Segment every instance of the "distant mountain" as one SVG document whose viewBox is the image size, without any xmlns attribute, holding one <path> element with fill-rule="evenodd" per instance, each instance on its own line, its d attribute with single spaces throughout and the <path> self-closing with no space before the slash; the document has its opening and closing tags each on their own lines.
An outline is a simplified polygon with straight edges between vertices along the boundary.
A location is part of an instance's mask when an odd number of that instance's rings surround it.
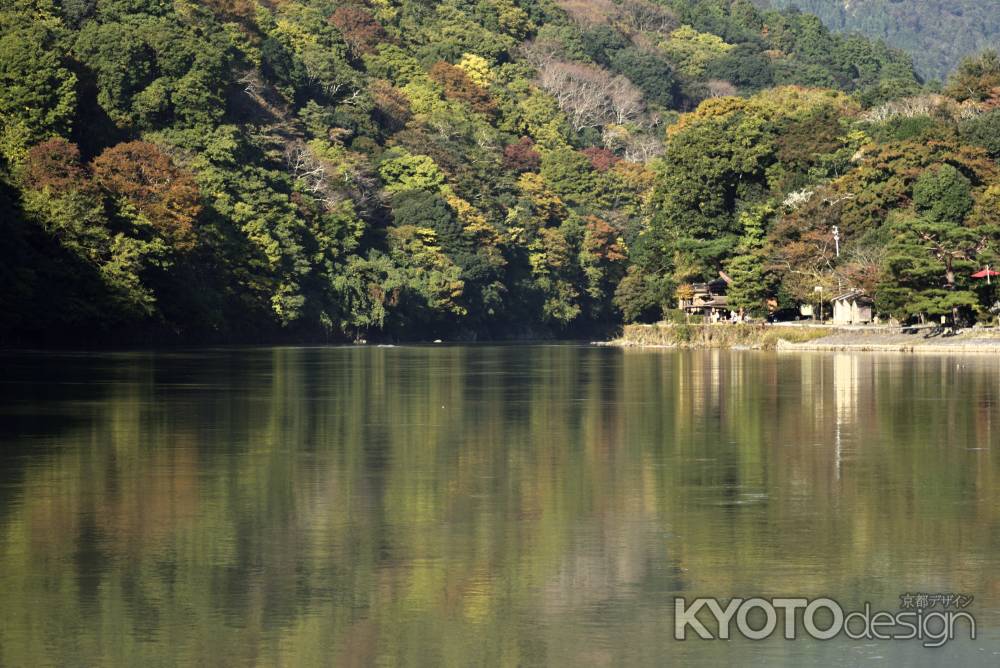
<svg viewBox="0 0 1000 668">
<path fill-rule="evenodd" d="M 889 44 L 903 49 L 911 53 L 918 71 L 926 78 L 944 79 L 965 55 L 996 46 L 1000 40 L 1000 0 L 769 0 L 772 6 L 780 9 L 797 7 L 803 11 L 818 15 L 829 28 L 840 31 L 858 31 L 868 36 L 885 39 Z"/>
</svg>

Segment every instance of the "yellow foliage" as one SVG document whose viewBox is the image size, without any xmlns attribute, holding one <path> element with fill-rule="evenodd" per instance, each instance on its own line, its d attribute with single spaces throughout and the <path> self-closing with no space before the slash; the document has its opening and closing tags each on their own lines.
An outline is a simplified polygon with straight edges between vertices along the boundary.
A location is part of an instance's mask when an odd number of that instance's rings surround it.
<svg viewBox="0 0 1000 668">
<path fill-rule="evenodd" d="M 381 21 L 386 22 L 390 22 L 395 18 L 398 13 L 398 8 L 394 7 L 390 0 L 371 0 L 370 3 L 374 11 L 374 15 Z"/>
<path fill-rule="evenodd" d="M 447 109 L 447 104 L 442 98 L 442 90 L 440 86 L 429 78 L 422 76 L 406 84 L 401 90 L 410 102 L 411 108 L 415 114 L 428 115 L 436 111 Z"/>
<path fill-rule="evenodd" d="M 690 284 L 685 283 L 678 286 L 674 295 L 680 300 L 692 299 L 695 293 L 693 286 Z"/>
<path fill-rule="evenodd" d="M 689 77 L 699 77 L 703 75 L 706 68 L 711 61 L 731 51 L 735 47 L 725 42 L 722 38 L 712 34 L 699 32 L 689 25 L 683 25 L 671 33 L 670 39 L 663 43 L 662 48 L 678 66 L 679 70 Z"/>
<path fill-rule="evenodd" d="M 538 215 L 545 221 L 561 219 L 565 216 L 566 210 L 564 202 L 554 193 L 550 190 L 542 177 L 536 173 L 529 172 L 521 175 L 518 181 L 518 187 L 527 198 L 531 200 Z"/>
<path fill-rule="evenodd" d="M 455 194 L 448 185 L 442 188 L 442 194 L 448 204 L 456 214 L 463 227 L 467 227 L 471 225 L 486 225 L 486 220 L 482 213 L 480 212 L 467 201 Z"/>
<path fill-rule="evenodd" d="M 319 41 L 316 35 L 303 26 L 296 22 L 285 17 L 277 18 L 275 33 L 288 37 L 289 41 L 295 46 L 312 45 L 318 45 Z"/>
<path fill-rule="evenodd" d="M 450 186 L 446 185 L 441 188 L 441 193 L 458 218 L 462 225 L 464 234 L 468 237 L 475 240 L 478 252 L 488 257 L 493 266 L 502 266 L 506 264 L 501 248 L 504 240 L 499 231 L 489 223 L 484 215 L 467 201 L 456 195 Z"/>
<path fill-rule="evenodd" d="M 481 56 L 475 54 L 465 53 L 456 65 L 459 68 L 476 84 L 484 88 L 488 87 L 494 79 L 494 75 L 487 60 Z"/>
<path fill-rule="evenodd" d="M 860 106 L 856 100 L 841 92 L 825 89 L 796 86 L 784 86 L 768 90 L 748 98 L 728 97 L 711 98 L 701 103 L 695 111 L 681 115 L 676 123 L 667 128 L 667 138 L 672 137 L 701 122 L 739 112 L 743 112 L 762 119 L 806 115 L 821 107 L 830 106 L 835 108 L 841 116 L 854 116 L 860 113 Z"/>
<path fill-rule="evenodd" d="M 655 178 L 655 173 L 644 164 L 622 160 L 614 165 L 610 170 L 629 188 L 637 192 L 646 192 L 652 188 Z"/>
<path fill-rule="evenodd" d="M 989 186 L 976 197 L 976 203 L 973 209 L 969 215 L 969 223 L 974 226 L 981 225 L 1000 225 L 1000 184 L 994 184 Z"/>
<path fill-rule="evenodd" d="M 498 21 L 502 31 L 518 39 L 524 38 L 528 33 L 532 31 L 535 27 L 528 14 L 511 0 L 492 0 L 498 11 Z"/>
</svg>

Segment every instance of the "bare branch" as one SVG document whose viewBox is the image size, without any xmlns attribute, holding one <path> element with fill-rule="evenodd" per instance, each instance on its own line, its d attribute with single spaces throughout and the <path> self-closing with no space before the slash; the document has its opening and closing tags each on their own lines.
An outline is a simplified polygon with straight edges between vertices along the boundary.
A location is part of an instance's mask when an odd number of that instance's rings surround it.
<svg viewBox="0 0 1000 668">
<path fill-rule="evenodd" d="M 538 84 L 552 95 L 562 110 L 567 114 L 574 129 L 578 131 L 586 128 L 597 127 L 610 123 L 624 124 L 638 117 L 645 108 L 641 92 L 626 77 L 613 75 L 599 67 L 553 59 L 540 69 Z"/>
</svg>

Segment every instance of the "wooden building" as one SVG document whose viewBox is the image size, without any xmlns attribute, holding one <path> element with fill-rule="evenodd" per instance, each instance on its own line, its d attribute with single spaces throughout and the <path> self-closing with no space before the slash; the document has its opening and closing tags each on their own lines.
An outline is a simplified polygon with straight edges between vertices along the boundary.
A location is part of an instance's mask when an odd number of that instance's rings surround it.
<svg viewBox="0 0 1000 668">
<path fill-rule="evenodd" d="M 717 320 L 729 318 L 731 314 L 728 302 L 727 291 L 731 279 L 720 271 L 720 278 L 704 283 L 696 283 L 685 287 L 690 289 L 678 290 L 678 307 L 690 315 L 700 315 Z"/>
</svg>

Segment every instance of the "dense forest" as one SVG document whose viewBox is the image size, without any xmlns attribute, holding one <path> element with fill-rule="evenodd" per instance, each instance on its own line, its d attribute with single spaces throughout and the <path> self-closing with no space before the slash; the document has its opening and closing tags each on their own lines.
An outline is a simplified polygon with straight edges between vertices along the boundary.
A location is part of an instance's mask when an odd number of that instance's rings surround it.
<svg viewBox="0 0 1000 668">
<path fill-rule="evenodd" d="M 858 36 L 833 34 L 812 14 L 760 9 L 748 0 L 370 0 L 362 2 L 311 0 L 0 0 L 0 341 L 463 339 L 586 335 L 629 321 L 661 318 L 690 283 L 728 272 L 734 280 L 730 301 L 750 314 L 808 299 L 815 285 L 869 289 L 882 312 L 902 318 L 947 314 L 986 319 L 991 295 L 968 272 L 994 259 L 1000 219 L 1000 59 L 991 51 L 965 60 L 940 93 L 926 89 L 906 54 Z"/>
<path fill-rule="evenodd" d="M 782 9 L 795 7 L 820 17 L 827 26 L 837 31 L 856 31 L 874 38 L 882 38 L 894 46 L 904 49 L 913 56 L 916 68 L 925 77 L 943 80 L 965 56 L 1000 44 L 1000 0 L 761 0 L 761 4 Z"/>
</svg>

